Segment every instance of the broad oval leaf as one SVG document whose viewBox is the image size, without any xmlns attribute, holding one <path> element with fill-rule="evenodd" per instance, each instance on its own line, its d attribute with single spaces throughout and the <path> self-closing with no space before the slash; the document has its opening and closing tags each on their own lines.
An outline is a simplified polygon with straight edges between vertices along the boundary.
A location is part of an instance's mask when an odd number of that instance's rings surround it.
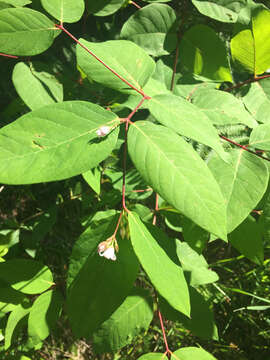
<svg viewBox="0 0 270 360">
<path fill-rule="evenodd" d="M 243 94 L 242 98 L 244 103 L 246 107 L 254 117 L 258 121 L 264 123 L 270 123 L 270 117 L 269 115 L 270 111 L 270 79 L 266 78 L 248 85 L 248 86 L 243 87 Z"/>
<path fill-rule="evenodd" d="M 115 129 L 106 137 L 98 138 L 97 131 L 102 125 L 112 128 L 119 123 L 118 116 L 90 102 L 76 101 L 70 101 L 47 106 L 24 115 L 16 121 L 0 129 L 0 182 L 11 184 L 25 184 L 59 180 L 80 174 L 96 166 L 107 157 L 115 146 L 119 129 Z"/>
<path fill-rule="evenodd" d="M 266 124 L 264 124 L 257 127 L 251 132 L 249 144 L 252 146 L 253 146 L 258 149 L 261 149 L 266 151 L 270 151 L 270 123 Z"/>
<path fill-rule="evenodd" d="M 247 5 L 245 0 L 234 0 L 236 1 L 228 0 L 192 0 L 193 5 L 198 9 L 198 11 L 204 15 L 219 21 L 229 23 L 235 23 L 238 18 L 238 14 L 241 10 L 243 8 Z"/>
<path fill-rule="evenodd" d="M 262 197 L 267 188 L 268 180 L 269 176 L 268 169 L 263 160 L 241 149 L 237 149 L 229 151 L 230 157 L 228 163 L 224 163 L 217 157 L 213 157 L 209 162 L 209 166 L 221 188 L 227 203 L 227 212 L 228 222 L 227 229 L 229 233 L 235 229 L 249 214 L 255 207 Z"/>
<path fill-rule="evenodd" d="M 29 312 L 31 309 L 31 305 L 29 304 L 25 304 L 23 305 L 18 305 L 11 313 L 8 318 L 8 319 L 5 330 L 5 350 L 6 350 L 11 346 L 12 342 L 12 338 L 15 331 L 21 321 L 27 316 L 28 316 Z"/>
<path fill-rule="evenodd" d="M 242 254 L 249 259 L 258 265 L 262 265 L 264 258 L 264 251 L 263 236 L 261 227 L 252 216 L 248 216 L 228 237 L 229 242 Z"/>
<path fill-rule="evenodd" d="M 202 111 L 186 100 L 180 97 L 170 94 L 164 94 L 155 96 L 148 101 L 147 105 L 150 111 L 159 122 L 175 131 L 177 133 L 185 136 L 211 147 L 224 159 L 226 159 L 226 155 L 221 144 L 217 131 L 212 124 L 208 117 L 204 115 Z"/>
<path fill-rule="evenodd" d="M 204 114 L 210 119 L 213 124 L 217 125 L 240 124 L 244 124 L 251 128 L 255 127 L 258 125 L 257 123 L 245 108 L 242 102 L 234 96 L 226 92 L 212 89 L 199 89 L 191 95 L 192 103 L 199 107 Z"/>
<path fill-rule="evenodd" d="M 84 5 L 84 0 L 75 0 L 77 1 L 71 0 L 41 0 L 41 3 L 43 7 L 48 13 L 61 22 L 65 22 L 70 23 L 77 22 L 82 16 L 84 11 L 85 3 Z"/>
<path fill-rule="evenodd" d="M 159 299 L 159 303 L 161 311 L 165 318 L 172 321 L 179 323 L 179 322 L 188 330 L 194 335 L 199 337 L 203 339 L 209 339 L 218 340 L 218 330 L 214 320 L 214 316 L 210 300 L 206 301 L 202 295 L 198 291 L 192 287 L 189 287 L 190 300 L 191 308 L 190 318 L 188 318 L 179 312 L 175 310 L 162 298 Z M 188 277 L 188 273 L 186 273 L 185 277 Z"/>
<path fill-rule="evenodd" d="M 138 288 L 134 288 L 131 293 L 124 301 L 117 310 L 113 313 L 109 319 L 105 321 L 97 331 L 93 335 L 93 344 L 95 353 L 115 352 L 124 346 L 132 342 L 133 338 L 138 335 L 143 331 L 147 330 L 153 317 L 153 302 L 150 294 L 146 289 Z"/>
<path fill-rule="evenodd" d="M 190 308 L 188 287 L 181 267 L 169 252 L 171 249 L 170 242 L 173 247 L 173 241 L 167 238 L 167 236 L 157 228 L 149 224 L 142 223 L 139 217 L 136 213 L 130 212 L 128 217 L 131 241 L 135 252 L 140 262 L 151 281 L 157 290 L 170 304 L 174 308 L 188 316 L 190 315 Z"/>
<path fill-rule="evenodd" d="M 40 12 L 27 8 L 10 8 L 8 9 L 1 10 L 0 15 L 0 52 L 21 56 L 27 56 L 36 55 L 48 49 L 53 42 L 55 36 L 55 32 L 59 32 L 59 30 L 55 28 L 53 22 Z"/>
<path fill-rule="evenodd" d="M 226 213 L 225 202 L 220 189 L 216 181 L 205 163 L 190 145 L 173 131 L 165 127 L 142 121 L 133 124 L 130 128 L 128 134 L 128 148 L 131 159 L 140 173 L 147 183 L 167 201 L 182 213 L 203 228 L 226 240 Z"/>
<path fill-rule="evenodd" d="M 200 255 L 194 250 L 185 242 L 176 241 L 177 254 L 182 266 L 182 267 L 190 285 L 196 287 L 200 285 L 216 282 L 219 278 L 216 272 L 212 271 L 209 267 L 203 255 Z"/>
<path fill-rule="evenodd" d="M 91 224 L 80 237 L 74 246 L 71 258 L 71 266 L 69 270 L 69 286 L 67 294 L 67 303 L 69 319 L 75 335 L 79 337 L 83 336 L 87 338 L 106 320 L 111 316 L 114 311 L 118 308 L 132 289 L 139 268 L 139 264 L 128 239 L 118 240 L 119 250 L 116 261 L 109 260 L 98 255 L 97 248 L 99 243 L 110 237 L 114 232 L 119 215 L 115 216 L 111 216 L 111 211 L 96 221 L 92 220 Z"/>
<path fill-rule="evenodd" d="M 90 14 L 94 14 L 96 16 L 106 16 L 110 15 L 114 13 L 122 7 L 126 2 L 126 0 L 100 0 L 96 1 L 90 0 L 86 0 L 87 8 L 87 9 Z"/>
<path fill-rule="evenodd" d="M 270 66 L 270 46 L 269 42 L 270 32 L 270 10 L 258 9 L 255 14 L 252 18 L 252 28 L 243 30 L 234 36 L 231 41 L 231 51 L 233 59 L 247 70 L 255 75 L 260 74 L 266 71 Z"/>
<path fill-rule="evenodd" d="M 187 360 L 217 360 L 216 358 L 202 348 L 190 347 L 184 347 L 180 349 L 175 351 L 172 355 L 172 357 L 176 360 L 176 359 Z"/>
<path fill-rule="evenodd" d="M 39 262 L 33 260 L 19 259 L 13 259 L 5 262 L 0 263 L 0 278 L 10 285 L 14 289 L 26 294 L 35 294 L 40 293 L 48 289 L 54 284 L 52 274 L 48 267 Z"/>
<path fill-rule="evenodd" d="M 22 303 L 25 299 L 26 298 L 24 294 L 20 292 L 15 290 L 10 286 L 9 286 L 5 283 L 3 283 L 3 285 L 1 280 L 0 287 L 0 312 L 5 313 L 7 313 L 14 310 L 18 305 Z"/>
<path fill-rule="evenodd" d="M 176 47 L 177 39 L 176 31 L 172 31 L 172 28 L 176 20 L 176 16 L 174 11 L 170 6 L 163 4 L 150 4 L 135 12 L 123 25 L 120 35 L 122 38 L 130 40 L 134 42 L 144 49 L 149 55 L 158 56 L 168 55 Z"/>
<path fill-rule="evenodd" d="M 33 110 L 40 108 L 46 105 L 53 104 L 57 101 L 63 101 L 63 89 L 62 84 L 59 83 L 55 77 L 50 74 L 46 73 L 40 74 L 41 78 L 39 79 L 32 66 L 29 68 L 24 62 L 20 62 L 15 65 L 12 76 L 12 80 L 17 92 L 21 98 L 30 109 Z M 41 79 L 44 79 L 46 82 L 45 84 Z"/>
<path fill-rule="evenodd" d="M 63 300 L 62 295 L 57 291 L 49 290 L 38 297 L 34 302 L 30 311 L 28 319 L 28 334 L 31 339 L 30 341 L 32 345 L 38 344 L 49 336 L 50 332 L 54 329 L 61 312 Z"/>
<path fill-rule="evenodd" d="M 151 76 L 155 68 L 155 64 L 151 57 L 141 48 L 133 42 L 125 40 L 118 40 L 108 41 L 101 43 L 95 43 L 80 39 L 81 43 L 91 51 L 108 66 L 137 89 L 141 89 L 147 82 Z M 77 45 L 77 61 L 79 66 L 87 76 L 91 81 L 91 79 L 108 87 L 122 91 L 131 89 L 130 87 L 111 72 L 101 63 L 84 49 L 81 46 Z"/>
<path fill-rule="evenodd" d="M 196 25 L 191 28 L 184 34 L 180 45 L 181 61 L 184 68 L 195 74 L 211 79 L 219 81 L 227 81 L 232 82 L 232 78 L 229 67 L 225 45 L 224 44 L 213 29 L 205 25 Z"/>
</svg>

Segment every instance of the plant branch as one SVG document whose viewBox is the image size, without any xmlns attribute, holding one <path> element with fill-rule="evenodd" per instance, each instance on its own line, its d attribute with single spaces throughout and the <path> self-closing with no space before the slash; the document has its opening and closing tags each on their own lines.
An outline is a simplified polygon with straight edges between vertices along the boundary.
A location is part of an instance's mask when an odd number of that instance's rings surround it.
<svg viewBox="0 0 270 360">
<path fill-rule="evenodd" d="M 18 59 L 19 57 L 14 55 L 10 55 L 2 53 L 0 53 L 0 56 L 12 58 L 14 58 Z"/>
<path fill-rule="evenodd" d="M 139 9 L 141 9 L 141 6 L 140 6 L 136 3 L 133 1 L 129 1 L 129 3 L 133 5 Z"/>
<path fill-rule="evenodd" d="M 163 322 L 162 314 L 161 314 L 160 310 L 158 310 L 158 314 L 161 327 L 164 341 L 166 349 L 166 354 L 171 354 L 171 352 L 168 345 L 166 334 Z"/>
<path fill-rule="evenodd" d="M 140 94 L 146 99 L 150 99 L 150 97 L 145 94 L 142 90 L 136 88 L 119 74 L 109 66 L 106 64 L 97 56 L 89 49 L 84 45 L 74 36 L 66 29 L 64 27 L 62 24 L 58 25 L 59 24 L 55 24 L 55 25 L 57 28 L 62 30 L 78 44 L 105 67 L 123 82 L 128 86 Z"/>
<path fill-rule="evenodd" d="M 244 150 L 249 152 L 267 161 L 270 161 L 270 159 L 261 155 L 256 152 L 249 149 L 245 146 L 235 142 L 233 140 L 229 139 L 222 135 L 219 135 L 220 137 L 226 141 L 243 149 Z"/>
<path fill-rule="evenodd" d="M 252 78 L 245 81 L 241 82 L 226 89 L 223 91 L 229 92 L 234 89 L 240 88 L 241 87 L 245 85 L 250 83 L 259 81 L 263 79 L 268 78 L 270 77 L 270 75 L 264 75 L 260 76 L 255 76 Z"/>
</svg>

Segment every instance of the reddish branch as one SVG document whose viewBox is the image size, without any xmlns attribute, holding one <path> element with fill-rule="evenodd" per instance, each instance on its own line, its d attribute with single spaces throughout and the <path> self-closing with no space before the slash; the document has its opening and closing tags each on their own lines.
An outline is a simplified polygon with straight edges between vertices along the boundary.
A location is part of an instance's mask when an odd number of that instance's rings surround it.
<svg viewBox="0 0 270 360">
<path fill-rule="evenodd" d="M 250 83 L 259 81 L 263 79 L 268 78 L 270 77 L 270 74 L 266 75 L 258 76 L 255 76 L 255 77 L 239 83 L 233 86 L 226 89 L 225 90 L 226 92 L 230 92 L 231 90 L 239 88 L 245 85 Z"/>
<path fill-rule="evenodd" d="M 166 349 L 165 355 L 166 355 L 170 356 L 172 352 L 171 351 L 169 348 L 166 335 L 165 329 L 164 327 L 162 315 L 160 311 L 158 309 L 158 314 L 161 327 L 164 341 Z"/>
<path fill-rule="evenodd" d="M 84 45 L 75 37 L 67 30 L 64 28 L 62 24 L 58 25 L 59 24 L 55 24 L 55 25 L 57 28 L 62 30 L 78 44 L 105 67 L 117 77 L 128 86 L 140 94 L 146 99 L 150 99 L 150 97 L 145 94 L 142 90 L 136 88 L 119 74 L 109 66 L 106 64 L 97 56 L 89 49 Z"/>
<path fill-rule="evenodd" d="M 230 143 L 237 146 L 238 147 L 242 148 L 242 149 L 251 153 L 267 161 L 270 161 L 270 159 L 261 155 L 256 152 L 249 149 L 245 146 L 235 142 L 232 140 L 222 135 L 219 135 L 221 138 Z"/>
<path fill-rule="evenodd" d="M 20 58 L 18 56 L 5 54 L 4 53 L 0 53 L 0 56 L 12 58 L 16 58 L 14 59 Z"/>
<path fill-rule="evenodd" d="M 128 2 L 133 5 L 139 9 L 141 9 L 141 8 L 138 4 L 133 1 Z"/>
</svg>

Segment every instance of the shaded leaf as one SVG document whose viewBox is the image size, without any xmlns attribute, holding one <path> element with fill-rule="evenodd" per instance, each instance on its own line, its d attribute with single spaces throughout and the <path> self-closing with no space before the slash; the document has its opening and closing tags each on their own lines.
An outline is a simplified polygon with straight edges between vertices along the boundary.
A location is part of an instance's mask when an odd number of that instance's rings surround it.
<svg viewBox="0 0 270 360">
<path fill-rule="evenodd" d="M 180 44 L 181 60 L 184 68 L 193 73 L 211 79 L 219 81 L 227 81 L 232 82 L 232 79 L 227 58 L 226 48 L 224 44 L 213 29 L 205 25 L 195 25 L 186 32 L 185 33 Z"/>
<path fill-rule="evenodd" d="M 26 294 L 36 294 L 44 291 L 51 287 L 54 284 L 52 274 L 48 267 L 39 262 L 31 260 L 21 259 L 14 259 L 4 262 L 0 263 L 0 278 L 9 284 L 13 288 L 22 292 Z"/>
<path fill-rule="evenodd" d="M 112 261 L 98 255 L 97 250 L 98 244 L 106 239 L 113 234 L 119 215 L 112 217 L 110 213 L 104 218 L 92 223 L 79 238 L 74 246 L 71 258 L 71 266 L 69 270 L 69 285 L 67 296 L 68 315 L 74 334 L 78 337 L 82 336 L 88 338 L 104 321 L 108 319 L 121 304 L 129 293 L 136 278 L 139 266 L 137 259 L 132 249 L 128 239 L 118 240 L 119 250 L 116 261 Z"/>
<path fill-rule="evenodd" d="M 112 14 L 119 10 L 126 1 L 127 0 L 109 0 L 111 1 L 105 0 L 100 0 L 96 1 L 90 0 L 86 0 L 87 8 L 88 12 L 95 15 L 96 16 L 107 16 Z"/>
<path fill-rule="evenodd" d="M 153 301 L 148 291 L 141 288 L 134 288 L 129 296 L 124 301 L 117 310 L 113 313 L 109 319 L 105 321 L 93 336 L 93 343 L 95 352 L 101 353 L 108 352 L 115 352 L 131 342 L 135 336 L 139 335 L 143 330 L 147 330 L 153 317 Z"/>
<path fill-rule="evenodd" d="M 260 226 L 252 216 L 248 216 L 228 237 L 229 242 L 242 254 L 249 259 L 258 265 L 262 265 L 264 258 L 264 248 L 262 234 Z"/>
</svg>

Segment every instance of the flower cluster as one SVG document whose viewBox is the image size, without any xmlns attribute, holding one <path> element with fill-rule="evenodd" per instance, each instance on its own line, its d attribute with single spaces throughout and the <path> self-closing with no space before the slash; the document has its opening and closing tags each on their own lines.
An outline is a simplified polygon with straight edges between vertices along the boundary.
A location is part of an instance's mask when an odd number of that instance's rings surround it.
<svg viewBox="0 0 270 360">
<path fill-rule="evenodd" d="M 107 126 L 101 126 L 96 132 L 99 137 L 103 137 L 107 135 L 111 130 L 111 128 Z"/>
</svg>

